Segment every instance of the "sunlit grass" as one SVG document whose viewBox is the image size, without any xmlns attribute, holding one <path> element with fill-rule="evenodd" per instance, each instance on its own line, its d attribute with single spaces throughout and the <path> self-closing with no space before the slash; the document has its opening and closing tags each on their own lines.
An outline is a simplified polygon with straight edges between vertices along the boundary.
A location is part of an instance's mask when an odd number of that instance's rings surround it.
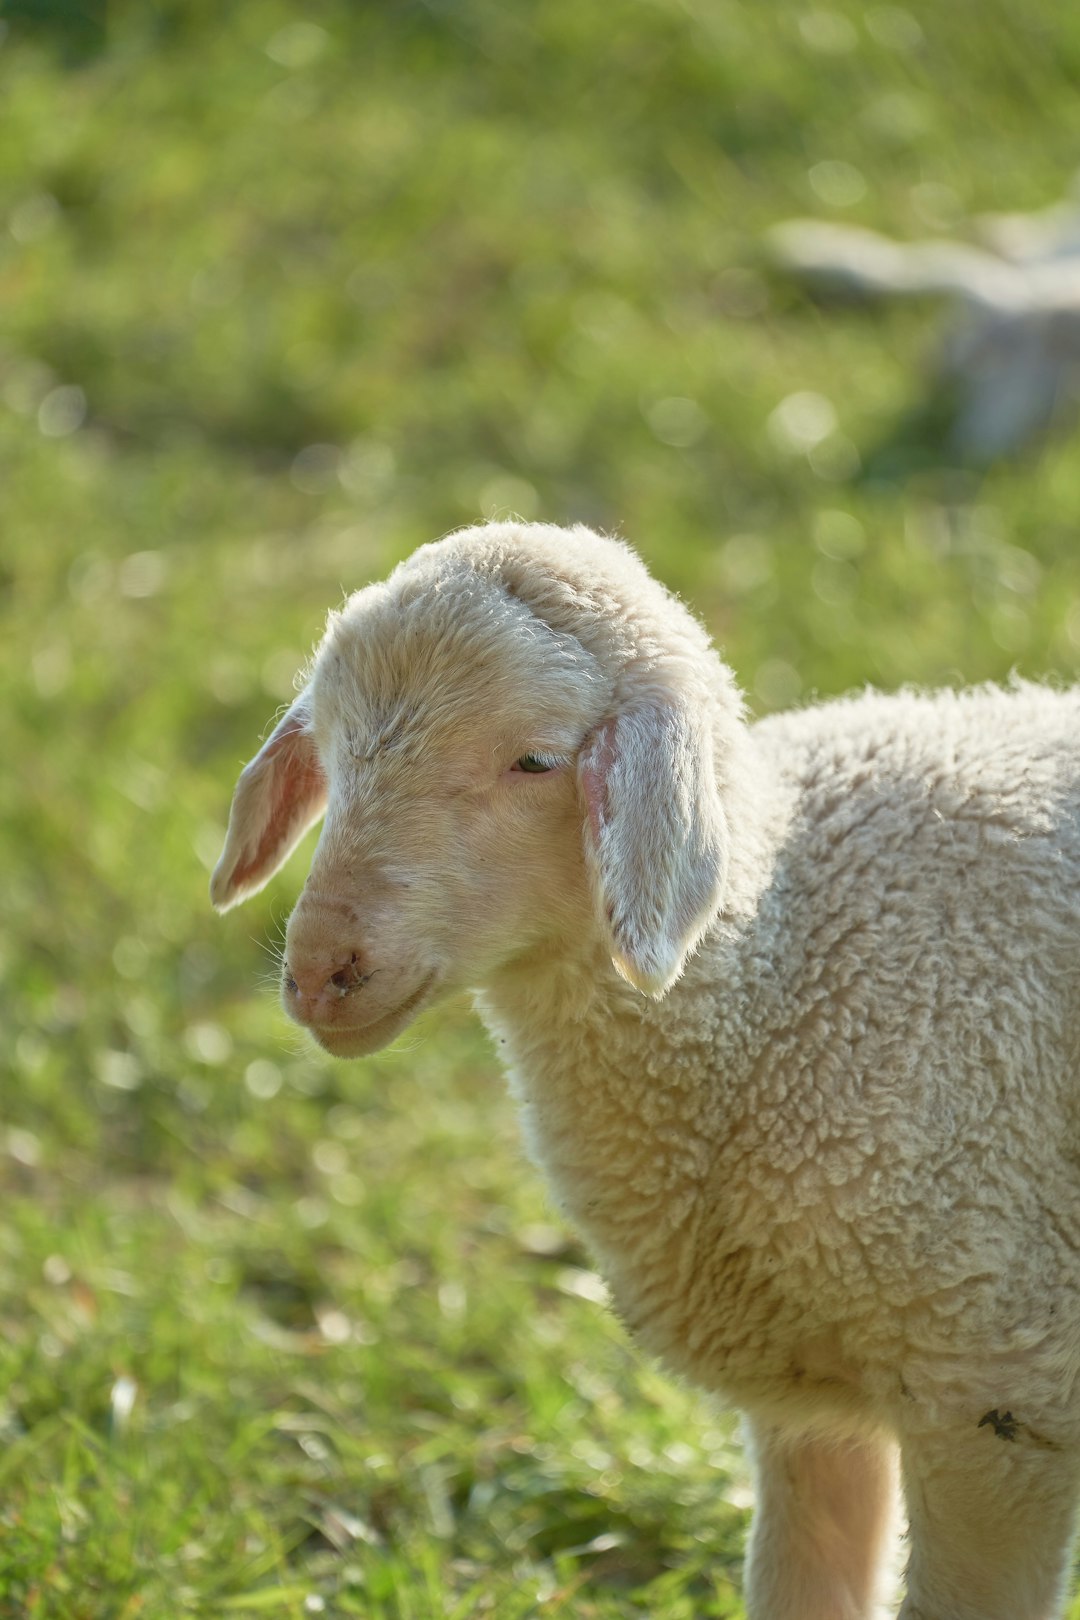
<svg viewBox="0 0 1080 1620">
<path fill-rule="evenodd" d="M 3 1098 L 0 1119 L 0 1612 L 63 1620 L 252 1615 L 734 1618 L 748 1494 L 734 1420 L 638 1358 L 605 1308 L 589 1258 L 554 1218 L 522 1150 L 493 1056 L 463 1005 L 433 1013 L 389 1055 L 334 1068 L 285 1029 L 267 981 L 305 853 L 245 912 L 214 919 L 205 897 L 235 771 L 290 690 L 329 605 L 431 535 L 495 511 L 597 523 L 624 532 L 709 621 L 758 711 L 858 684 L 1074 673 L 1080 650 L 1075 437 L 984 473 L 955 467 L 914 420 L 935 312 L 815 308 L 764 271 L 758 234 L 790 212 L 828 213 L 839 175 L 851 202 L 836 213 L 906 236 L 928 230 L 927 213 L 1045 205 L 1065 190 L 1080 134 L 1080 23 L 1068 8 L 783 6 L 654 3 L 353 7 L 327 0 L 299 15 L 266 0 L 230 9 L 173 1 L 65 23 L 65 7 L 15 7 L 0 52 L 7 138 L 0 145 L 0 595 Z"/>
</svg>

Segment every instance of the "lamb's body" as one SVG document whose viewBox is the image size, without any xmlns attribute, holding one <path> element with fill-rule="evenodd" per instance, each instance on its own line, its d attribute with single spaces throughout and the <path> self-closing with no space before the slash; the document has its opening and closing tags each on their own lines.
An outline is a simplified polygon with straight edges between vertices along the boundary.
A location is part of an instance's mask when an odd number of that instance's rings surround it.
<svg viewBox="0 0 1080 1620">
<path fill-rule="evenodd" d="M 361 593 L 328 634 L 309 689 L 244 776 L 215 893 L 226 904 L 264 879 L 328 790 L 327 827 L 289 933 L 286 1004 L 332 1050 L 348 1053 L 383 1044 L 438 989 L 481 985 L 480 1009 L 508 1056 L 530 1146 L 570 1217 L 589 1238 L 630 1330 L 673 1368 L 746 1409 L 754 1431 L 760 1494 L 748 1576 L 754 1620 L 860 1620 L 871 1612 L 892 1489 L 892 1440 L 901 1442 L 912 1543 L 905 1620 L 1048 1620 L 1057 1612 L 1080 1479 L 1080 695 L 1027 686 L 930 697 L 868 695 L 745 726 L 729 679 L 693 622 L 610 541 L 505 525 L 427 547 L 386 586 Z M 542 741 L 577 772 L 499 765 Z M 431 791 L 432 760 L 450 786 Z"/>
<path fill-rule="evenodd" d="M 638 1336 L 679 1371 L 745 1405 L 826 1424 L 832 1415 L 896 1427 L 921 1405 L 974 1427 L 990 1408 L 1011 1409 L 1047 1440 L 1080 1443 L 1080 1412 L 1073 1399 L 1080 1317 L 1080 697 L 1026 687 L 928 698 L 868 696 L 764 722 L 750 732 L 772 808 L 770 859 L 737 907 L 711 929 L 676 987 L 660 1002 L 645 1001 L 615 978 L 598 997 L 596 964 L 561 962 L 532 978 L 527 999 L 513 986 L 484 999 L 485 1017 L 507 1040 L 532 1151 L 603 1260 L 620 1311 Z"/>
</svg>

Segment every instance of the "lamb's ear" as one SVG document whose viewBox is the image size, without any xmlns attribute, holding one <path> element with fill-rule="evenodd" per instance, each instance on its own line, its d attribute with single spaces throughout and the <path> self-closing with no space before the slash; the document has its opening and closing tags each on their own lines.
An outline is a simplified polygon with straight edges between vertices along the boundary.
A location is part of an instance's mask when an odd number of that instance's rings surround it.
<svg viewBox="0 0 1080 1620">
<path fill-rule="evenodd" d="M 579 779 L 587 810 L 585 843 L 601 925 L 607 930 L 614 966 L 634 987 L 657 999 L 671 987 L 720 906 L 727 864 L 727 829 L 714 774 L 711 742 L 703 720 L 678 703 L 661 699 L 635 707 L 602 724 L 586 742 L 579 761 Z"/>
<path fill-rule="evenodd" d="M 277 725 L 270 737 L 241 773 L 233 797 L 225 846 L 211 879 L 210 897 L 218 911 L 225 911 L 260 890 L 285 861 L 304 833 L 324 812 L 327 793 L 326 779 L 313 746 L 306 694 L 301 694 Z"/>
</svg>

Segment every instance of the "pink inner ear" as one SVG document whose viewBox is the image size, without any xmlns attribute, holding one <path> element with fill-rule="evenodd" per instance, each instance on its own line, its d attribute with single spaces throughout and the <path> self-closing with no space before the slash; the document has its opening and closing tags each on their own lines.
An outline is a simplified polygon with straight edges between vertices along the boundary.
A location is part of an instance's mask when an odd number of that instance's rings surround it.
<svg viewBox="0 0 1080 1620">
<path fill-rule="evenodd" d="M 589 750 L 589 757 L 582 767 L 580 778 L 594 842 L 599 842 L 602 830 L 608 819 L 607 779 L 616 757 L 614 737 L 616 721 L 610 719 L 598 729 Z"/>
<path fill-rule="evenodd" d="M 289 842 L 298 823 L 311 819 L 313 805 L 324 797 L 326 784 L 324 774 L 310 746 L 293 740 L 303 727 L 292 724 L 288 729 L 273 737 L 253 764 L 272 772 L 272 798 L 268 818 L 260 833 L 257 846 L 249 858 L 236 868 L 232 876 L 233 886 L 241 887 L 263 872 L 278 856 L 283 844 Z M 274 760 L 286 743 L 290 744 L 287 758 Z"/>
</svg>

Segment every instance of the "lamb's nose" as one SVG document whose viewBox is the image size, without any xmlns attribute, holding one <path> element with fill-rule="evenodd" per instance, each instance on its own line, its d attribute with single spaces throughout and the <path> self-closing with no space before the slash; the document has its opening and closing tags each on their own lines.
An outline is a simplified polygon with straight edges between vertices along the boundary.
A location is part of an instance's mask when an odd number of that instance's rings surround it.
<svg viewBox="0 0 1080 1620">
<path fill-rule="evenodd" d="M 303 1021 L 316 1021 L 319 1014 L 362 987 L 371 976 L 358 952 L 351 952 L 347 958 L 329 963 L 324 962 L 286 963 L 283 969 L 283 988 L 290 1011 Z"/>
</svg>

